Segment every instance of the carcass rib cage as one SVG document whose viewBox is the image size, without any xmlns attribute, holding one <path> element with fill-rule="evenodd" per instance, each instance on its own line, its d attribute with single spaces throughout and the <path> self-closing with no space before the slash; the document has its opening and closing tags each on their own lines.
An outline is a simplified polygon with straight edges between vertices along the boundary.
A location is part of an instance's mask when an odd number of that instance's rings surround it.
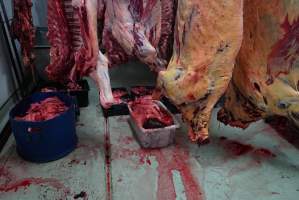
<svg viewBox="0 0 299 200">
<path fill-rule="evenodd" d="M 78 15 L 75 11 L 74 13 L 74 9 L 72 5 L 72 0 L 64 0 L 63 2 L 65 15 L 66 15 L 67 22 L 71 36 L 72 46 L 74 50 L 74 51 L 78 51 L 82 45 L 83 43 L 83 42 L 80 29 L 80 23 Z"/>
<path fill-rule="evenodd" d="M 175 0 L 144 0 L 142 5 L 137 1 L 132 0 L 114 1 L 106 1 L 98 0 L 95 4 L 98 6 L 97 11 L 99 31 L 98 36 L 98 40 L 106 50 L 106 57 L 108 58 L 110 66 L 122 63 L 135 58 L 139 59 L 147 64 L 152 65 L 154 70 L 156 68 L 163 68 L 171 56 L 173 39 L 173 29 L 175 17 Z M 74 56 L 84 48 L 90 48 L 95 41 L 88 41 L 84 35 L 88 36 L 89 16 L 84 19 L 80 19 L 87 15 L 91 14 L 87 6 L 87 1 L 66 0 L 60 1 L 54 0 L 48 2 L 49 10 L 49 37 L 51 37 L 51 32 L 60 32 L 61 34 L 54 33 L 58 39 L 49 38 L 51 45 L 52 46 L 60 46 L 56 43 L 63 37 L 59 38 L 63 34 L 62 31 L 56 29 L 64 29 L 69 35 L 69 39 L 71 43 L 70 53 Z M 83 61 L 77 69 L 73 69 L 70 75 L 72 81 L 77 71 L 77 76 L 88 76 L 88 73 L 97 65 L 93 62 L 95 66 L 89 66 L 81 72 L 80 68 L 84 63 Z M 55 71 L 55 66 L 50 66 L 48 69 L 49 74 L 53 74 L 49 77 L 57 80 L 66 78 L 68 76 L 60 77 Z M 123 10 L 117 11 L 117 17 L 115 13 L 116 3 L 121 3 L 125 5 L 129 5 L 127 11 Z M 52 21 L 59 21 L 65 20 L 67 24 L 66 27 L 51 27 L 51 24 L 63 24 Z M 127 51 L 129 43 L 123 42 L 132 37 L 133 52 Z M 60 9 L 64 17 L 57 15 L 57 11 L 52 10 L 55 3 L 56 8 Z M 123 29 L 123 32 L 114 32 L 119 28 L 126 28 L 127 25 L 128 30 Z M 66 56 L 62 50 L 60 56 Z M 82 33 L 82 28 L 85 29 L 86 34 Z M 90 64 L 87 58 L 84 62 Z M 84 26 L 79 20 L 83 20 Z M 118 22 L 126 22 L 126 25 Z M 51 59 L 55 60 L 55 54 Z M 80 18 L 80 11 L 83 16 Z M 92 59 L 95 56 L 93 51 Z M 126 31 L 127 35 L 123 35 Z"/>
</svg>

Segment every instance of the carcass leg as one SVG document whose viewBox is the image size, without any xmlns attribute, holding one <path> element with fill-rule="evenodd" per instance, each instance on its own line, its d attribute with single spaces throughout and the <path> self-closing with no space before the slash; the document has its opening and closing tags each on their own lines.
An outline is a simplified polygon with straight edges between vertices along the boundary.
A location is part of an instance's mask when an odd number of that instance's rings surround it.
<svg viewBox="0 0 299 200">
<path fill-rule="evenodd" d="M 88 20 L 89 26 L 89 35 L 91 39 L 91 46 L 93 54 L 93 55 L 97 55 L 96 69 L 94 70 L 90 73 L 90 77 L 94 80 L 100 92 L 100 99 L 102 106 L 107 108 L 113 104 L 113 98 L 108 70 L 108 61 L 106 57 L 99 51 L 99 45 L 97 32 L 98 8 L 98 0 L 88 0 L 90 1 L 86 1 L 87 11 Z"/>
<path fill-rule="evenodd" d="M 106 108 L 110 107 L 113 103 L 114 99 L 112 93 L 111 87 L 109 74 L 108 69 L 108 60 L 100 51 L 99 53 L 96 70 L 90 73 L 90 77 L 94 80 L 100 92 L 100 99 L 101 105 L 105 108 Z"/>
<path fill-rule="evenodd" d="M 144 34 L 144 27 L 141 25 L 137 23 L 133 26 L 133 24 L 127 24 L 125 25 L 119 22 L 114 22 L 113 28 L 112 31 L 114 37 L 121 46 L 127 53 L 131 54 L 135 54 L 139 59 L 141 61 L 146 64 L 148 64 L 151 69 L 152 70 L 157 72 L 163 69 L 165 69 L 166 63 L 167 62 L 163 60 L 158 58 L 156 49 L 153 47 Z"/>
<path fill-rule="evenodd" d="M 111 1 L 107 1 L 107 9 L 109 14 L 110 19 L 112 23 L 111 31 L 113 36 L 127 54 L 136 56 L 144 63 L 148 65 L 154 71 L 160 71 L 161 69 L 165 69 L 166 63 L 163 59 L 158 58 L 157 52 L 153 45 L 149 41 L 145 33 L 148 31 L 143 23 L 137 22 L 132 13 L 130 12 L 129 7 L 130 7 L 129 2 L 123 1 L 119 1 L 115 2 Z M 110 14 L 114 12 L 114 15 Z"/>
<path fill-rule="evenodd" d="M 143 63 L 148 64 L 152 71 L 158 72 L 165 69 L 167 63 L 166 62 L 166 61 L 160 58 L 158 58 L 158 55 L 156 50 L 152 45 L 148 39 L 146 37 L 144 33 L 144 28 L 142 28 L 142 26 L 139 27 L 135 25 L 134 33 L 135 45 L 135 53 L 136 55 Z"/>
</svg>

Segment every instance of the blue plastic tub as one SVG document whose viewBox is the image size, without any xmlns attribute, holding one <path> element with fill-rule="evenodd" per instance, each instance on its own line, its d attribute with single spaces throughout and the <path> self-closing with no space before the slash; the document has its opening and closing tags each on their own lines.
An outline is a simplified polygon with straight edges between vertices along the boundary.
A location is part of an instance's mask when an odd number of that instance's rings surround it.
<svg viewBox="0 0 299 200">
<path fill-rule="evenodd" d="M 62 93 L 36 93 L 25 99 L 15 106 L 10 113 L 10 120 L 12 129 L 16 142 L 18 154 L 24 159 L 29 161 L 42 163 L 43 162 L 47 162 L 59 159 L 65 156 L 71 152 L 76 148 L 77 142 L 75 123 L 75 113 L 74 98 Z M 15 119 L 16 116 L 23 115 L 29 108 L 30 104 L 41 101 L 49 97 L 53 97 L 54 95 L 64 102 L 69 109 L 64 113 L 55 118 L 46 121 L 38 122 L 29 122 Z"/>
</svg>

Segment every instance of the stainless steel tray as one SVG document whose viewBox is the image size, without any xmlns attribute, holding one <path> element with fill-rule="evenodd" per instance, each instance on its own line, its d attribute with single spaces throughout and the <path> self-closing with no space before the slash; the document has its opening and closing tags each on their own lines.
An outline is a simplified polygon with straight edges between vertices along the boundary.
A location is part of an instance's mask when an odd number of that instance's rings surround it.
<svg viewBox="0 0 299 200">
<path fill-rule="evenodd" d="M 162 128 L 150 129 L 143 129 L 145 128 L 139 126 L 136 121 L 132 115 L 132 109 L 130 105 L 128 105 L 130 116 L 129 123 L 140 145 L 144 148 L 160 148 L 168 146 L 174 143 L 176 129 L 180 128 L 180 124 L 179 123 L 173 114 L 159 101 L 153 101 L 165 110 L 172 118 L 174 123 L 173 125 Z"/>
</svg>

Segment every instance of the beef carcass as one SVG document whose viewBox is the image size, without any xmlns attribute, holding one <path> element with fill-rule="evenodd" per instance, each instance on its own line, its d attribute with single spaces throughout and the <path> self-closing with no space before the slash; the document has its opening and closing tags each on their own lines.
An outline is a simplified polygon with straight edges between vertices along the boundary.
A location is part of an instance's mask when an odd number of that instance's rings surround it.
<svg viewBox="0 0 299 200">
<path fill-rule="evenodd" d="M 166 64 L 170 59 L 173 40 L 173 28 L 175 17 L 176 4 L 174 0 L 116 0 L 114 1 L 106 1 L 105 24 L 103 36 L 103 42 L 104 46 L 107 51 L 108 58 L 112 65 L 125 62 L 129 59 L 137 58 L 141 61 L 149 65 L 155 72 L 165 68 Z"/>
<path fill-rule="evenodd" d="M 243 0 L 179 0 L 175 29 L 174 53 L 166 71 L 160 72 L 158 79 L 158 87 L 165 93 L 167 97 L 181 109 L 184 118 L 189 125 L 189 135 L 192 141 L 203 141 L 208 138 L 208 125 L 213 107 L 225 91 L 231 78 L 236 56 L 241 45 L 243 28 Z"/>
<path fill-rule="evenodd" d="M 98 16 L 98 8 L 104 8 L 102 1 L 98 0 L 78 1 L 80 0 L 65 0 L 63 1 L 57 0 L 48 1 L 48 28 L 49 26 L 48 36 L 51 47 L 50 55 L 51 59 L 51 63 L 47 67 L 46 71 L 50 79 L 65 83 L 70 82 L 74 82 L 83 76 L 89 76 L 93 78 L 101 92 L 101 102 L 106 108 L 113 100 L 113 99 L 108 72 L 108 61 L 104 55 L 99 50 L 99 46 L 97 34 Z"/>
<path fill-rule="evenodd" d="M 104 17 L 103 46 L 107 52 L 106 55 L 100 55 L 99 64 L 105 64 L 105 69 L 107 69 L 107 63 L 111 66 L 126 62 L 130 59 L 136 58 L 150 66 L 154 71 L 158 71 L 164 68 L 171 55 L 172 40 L 173 34 L 173 26 L 175 18 L 175 7 L 176 5 L 174 0 L 116 0 L 112 1 L 101 1 L 101 6 L 99 6 L 98 15 L 102 20 Z M 108 70 L 104 73 L 90 74 L 94 79 L 98 78 L 99 85 L 101 88 L 101 102 L 104 106 L 107 99 L 107 95 L 111 94 L 106 92 L 110 89 Z"/>
<path fill-rule="evenodd" d="M 48 1 L 49 6 L 49 38 L 51 46 L 51 63 L 47 68 L 48 76 L 55 80 L 63 80 L 64 82 L 68 80 L 75 81 L 77 77 L 88 76 L 94 79 L 100 91 L 102 106 L 107 107 L 113 103 L 113 99 L 108 71 L 108 65 L 112 66 L 136 58 L 151 66 L 153 70 L 159 71 L 160 69 L 164 68 L 171 55 L 172 43 L 173 26 L 175 18 L 175 4 L 174 0 L 145 0 L 141 1 L 131 0 L 117 0 L 113 1 L 97 0 L 64 0 L 63 2 L 55 0 L 53 1 Z M 99 51 L 99 46 L 102 40 L 107 53 L 105 55 Z M 101 26 L 100 30 L 96 29 Z M 53 9 L 55 6 L 57 10 Z"/>
<path fill-rule="evenodd" d="M 299 61 L 299 1 L 279 0 L 274 0 L 270 1 L 264 0 L 245 0 L 244 7 L 244 39 L 233 75 L 233 78 L 226 94 L 226 99 L 224 108 L 218 114 L 218 119 L 226 124 L 238 127 L 245 128 L 252 122 L 271 115 L 277 115 L 287 117 L 299 126 L 298 119 L 299 121 Z"/>
<path fill-rule="evenodd" d="M 48 38 L 51 46 L 51 50 L 50 54 L 51 58 L 51 62 L 46 71 L 51 79 L 63 82 L 74 81 L 79 77 L 86 75 L 95 70 L 97 62 L 98 48 L 97 39 L 94 35 L 94 27 L 97 20 L 95 19 L 97 12 L 91 9 L 89 13 L 87 8 L 92 8 L 97 5 L 97 1 L 77 1 L 67 0 L 63 1 L 59 0 L 54 0 L 52 1 L 48 1 Z M 90 2 L 95 2 L 94 5 Z"/>
<path fill-rule="evenodd" d="M 13 3 L 14 13 L 11 27 L 12 31 L 13 38 L 17 39 L 20 43 L 21 47 L 21 51 L 23 58 L 23 62 L 24 66 L 33 68 L 32 67 L 34 60 L 35 57 L 33 52 L 35 35 L 35 30 L 33 24 L 31 8 L 33 7 L 32 0 L 14 0 Z"/>
<path fill-rule="evenodd" d="M 48 76 L 51 80 L 59 81 L 64 83 L 68 81 L 69 74 L 74 64 L 74 57 L 72 51 L 72 39 L 70 36 L 70 32 L 68 26 L 67 20 L 63 8 L 63 2 L 59 0 L 48 1 L 48 39 L 51 46 L 50 53 L 50 64 L 46 67 L 46 72 Z"/>
</svg>

